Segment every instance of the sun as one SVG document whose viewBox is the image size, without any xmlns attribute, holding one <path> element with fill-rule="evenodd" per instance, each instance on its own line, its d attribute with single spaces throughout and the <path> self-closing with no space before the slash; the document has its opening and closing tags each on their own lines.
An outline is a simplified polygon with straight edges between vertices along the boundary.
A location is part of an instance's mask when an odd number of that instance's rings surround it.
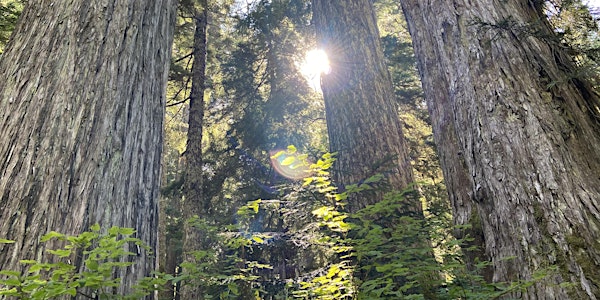
<svg viewBox="0 0 600 300">
<path fill-rule="evenodd" d="M 331 70 L 327 54 L 324 50 L 320 49 L 315 49 L 308 51 L 305 55 L 304 61 L 300 65 L 300 70 L 302 74 L 307 80 L 311 88 L 317 91 L 320 91 L 320 78 L 321 74 L 328 74 Z"/>
</svg>

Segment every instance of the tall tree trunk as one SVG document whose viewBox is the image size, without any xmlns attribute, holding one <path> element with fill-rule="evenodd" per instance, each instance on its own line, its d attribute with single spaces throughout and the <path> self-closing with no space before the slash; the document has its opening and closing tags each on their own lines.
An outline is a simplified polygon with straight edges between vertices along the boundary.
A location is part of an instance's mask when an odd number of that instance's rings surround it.
<svg viewBox="0 0 600 300">
<path fill-rule="evenodd" d="M 356 184 L 377 173 L 384 172 L 392 189 L 402 190 L 414 181 L 411 164 L 407 152 L 397 109 L 395 104 L 392 83 L 385 63 L 374 12 L 371 2 L 366 0 L 333 1 L 313 0 L 313 17 L 317 32 L 318 46 L 328 53 L 331 70 L 329 74 L 322 74 L 322 88 L 325 102 L 327 123 L 331 152 L 338 152 L 337 161 L 334 167 L 334 179 L 341 185 Z M 382 198 L 380 194 L 373 197 L 353 197 L 349 204 L 350 210 L 354 211 L 377 202 Z M 421 211 L 420 202 L 413 201 L 411 210 Z"/>
<path fill-rule="evenodd" d="M 558 272 L 548 276 L 522 292 L 515 292 L 511 296 L 526 299 L 595 299 L 600 296 L 600 278 L 597 271 L 600 264 L 600 215 L 598 204 L 600 197 L 600 142 L 599 101 L 597 95 L 584 80 L 574 77 L 576 69 L 564 53 L 547 21 L 538 1 L 505 1 L 479 0 L 475 2 L 442 0 L 431 1 L 403 0 L 402 4 L 410 30 L 435 131 L 445 176 L 450 181 L 451 197 L 458 224 L 469 220 L 481 226 L 487 255 L 493 260 L 493 281 L 531 280 L 535 272 L 558 266 Z M 459 187 L 468 183 L 468 191 Z"/>
<path fill-rule="evenodd" d="M 389 190 L 400 191 L 407 188 L 414 180 L 412 166 L 407 152 L 397 107 L 394 103 L 393 85 L 385 63 L 374 11 L 371 0 L 347 0 L 343 1 L 313 0 L 313 17 L 317 32 L 318 46 L 327 52 L 331 68 L 330 73 L 322 75 L 321 83 L 325 102 L 330 151 L 338 153 L 337 160 L 333 167 L 333 176 L 338 185 L 359 184 L 366 179 L 379 173 L 384 173 Z M 370 194 L 354 195 L 349 197 L 348 204 L 350 212 L 355 212 L 369 205 L 382 201 L 384 190 Z M 415 274 L 420 282 L 418 288 L 408 292 L 421 293 L 428 299 L 435 299 L 433 288 L 439 278 L 433 272 L 429 274 Z M 401 213 L 423 218 L 423 213 L 419 197 L 410 196 L 405 199 Z M 374 271 L 365 271 L 368 260 L 358 261 L 358 275 L 360 280 L 375 280 L 380 274 Z M 430 245 L 428 237 L 424 236 L 420 239 L 409 246 L 427 249 Z M 398 276 L 393 279 L 398 287 L 406 283 L 406 278 Z M 403 226 L 398 223 L 388 224 L 382 218 L 373 222 L 379 222 L 383 226 Z M 431 251 L 424 259 L 434 258 Z"/>
<path fill-rule="evenodd" d="M 419 66 L 423 88 L 427 92 L 426 98 L 433 131 L 435 136 L 435 141 L 446 185 L 453 214 L 453 220 L 459 229 L 455 229 L 455 237 L 466 240 L 464 249 L 468 269 L 475 271 L 475 262 L 489 261 L 489 257 L 485 253 L 485 246 L 479 213 L 474 205 L 471 189 L 473 182 L 465 162 L 455 128 L 453 110 L 447 109 L 451 104 L 449 94 L 449 83 L 439 78 L 443 71 L 440 64 L 435 64 L 437 48 L 429 47 L 420 47 L 419 57 L 428 58 L 427 67 Z M 423 22 L 422 18 L 408 23 L 415 50 L 417 44 L 433 43 L 437 39 L 424 30 L 415 30 L 417 20 Z M 479 271 L 487 281 L 492 281 L 492 271 L 488 266 Z M 409 13 L 405 9 L 405 14 Z"/>
<path fill-rule="evenodd" d="M 184 261 L 188 263 L 196 263 L 193 251 L 207 250 L 209 241 L 204 233 L 187 221 L 196 216 L 204 218 L 210 214 L 210 202 L 203 197 L 203 184 L 202 133 L 204 110 L 205 73 L 206 65 L 206 47 L 207 11 L 207 0 L 199 2 L 200 7 L 194 10 L 195 25 L 192 73 L 192 85 L 190 97 L 189 117 L 186 149 L 185 154 L 185 170 L 184 199 L 182 207 L 182 215 L 184 219 L 184 241 L 183 245 Z M 201 285 L 192 283 L 183 286 L 181 292 L 182 299 L 204 299 Z"/>
<path fill-rule="evenodd" d="M 11 245 L 0 244 L 0 269 L 20 269 L 19 259 L 42 259 L 47 254 L 38 239 L 50 230 L 77 235 L 97 222 L 104 227 L 118 226 L 135 228 L 137 236 L 156 250 L 157 243 L 157 203 L 160 180 L 160 155 L 162 144 L 162 124 L 165 100 L 165 90 L 174 22 L 174 1 L 86 1 L 32 1 L 28 3 L 0 62 L 0 139 L 0 208 L 0 235 L 17 242 Z M 155 267 L 155 258 L 143 252 L 133 259 L 136 264 L 120 275 L 123 280 L 122 290 L 127 290 L 141 277 L 148 276 Z"/>
</svg>

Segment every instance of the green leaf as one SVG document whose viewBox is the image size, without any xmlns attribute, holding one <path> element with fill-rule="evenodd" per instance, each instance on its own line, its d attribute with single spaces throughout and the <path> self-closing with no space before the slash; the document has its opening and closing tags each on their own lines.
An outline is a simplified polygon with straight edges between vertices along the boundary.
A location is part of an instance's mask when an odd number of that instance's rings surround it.
<svg viewBox="0 0 600 300">
<path fill-rule="evenodd" d="M 13 240 L 11 240 L 0 238 L 0 243 L 9 244 L 15 243 L 15 241 Z"/>
<path fill-rule="evenodd" d="M 288 166 L 294 163 L 295 161 L 295 157 L 289 156 L 291 157 L 286 157 L 281 163 L 282 166 Z"/>
<path fill-rule="evenodd" d="M 261 244 L 264 243 L 264 240 L 261 238 L 257 236 L 252 236 L 252 240 L 256 242 Z"/>
<path fill-rule="evenodd" d="M 271 156 L 271 159 L 276 159 L 280 157 L 280 156 L 285 154 L 285 151 L 280 151 L 275 154 Z"/>
<path fill-rule="evenodd" d="M 71 250 L 69 249 L 62 249 L 54 250 L 48 249 L 50 250 L 46 250 L 50 253 L 56 255 L 60 257 L 67 257 L 71 255 Z"/>
<path fill-rule="evenodd" d="M 19 294 L 18 290 L 15 288 L 11 288 L 13 289 L 4 290 L 0 290 L 0 295 L 14 296 L 18 296 Z"/>
<path fill-rule="evenodd" d="M 98 269 L 98 262 L 94 260 L 89 260 L 85 262 L 87 263 L 86 264 L 87 268 L 91 270 L 92 271 L 97 271 Z"/>
<path fill-rule="evenodd" d="M 5 275 L 9 276 L 18 277 L 22 274 L 21 273 L 17 271 L 7 270 L 0 270 L 0 275 Z"/>
<path fill-rule="evenodd" d="M 132 228 L 119 228 L 119 233 L 123 235 L 131 235 L 135 233 L 135 230 Z"/>
<path fill-rule="evenodd" d="M 260 199 L 256 199 L 258 200 L 252 201 L 248 204 L 248 207 L 252 209 L 255 213 L 258 213 L 260 205 L 260 203 L 263 201 Z"/>
<path fill-rule="evenodd" d="M 119 227 L 115 226 L 111 227 L 108 231 L 108 232 L 110 236 L 114 236 L 118 234 L 120 229 Z"/>
<path fill-rule="evenodd" d="M 307 186 L 311 184 L 314 180 L 314 177 L 306 177 L 308 178 L 304 178 L 304 181 L 303 186 Z"/>
<path fill-rule="evenodd" d="M 327 278 L 331 278 L 337 274 L 339 273 L 340 269 L 337 265 L 333 265 L 328 271 L 327 275 L 326 276 Z"/>
<path fill-rule="evenodd" d="M 40 241 L 42 242 L 46 242 L 54 238 L 63 239 L 64 239 L 65 235 L 57 232 L 56 231 L 52 231 L 42 236 L 42 237 Z"/>
<path fill-rule="evenodd" d="M 329 215 L 331 210 L 330 207 L 324 206 L 319 208 L 318 208 L 312 211 L 312 214 L 318 217 L 324 218 L 324 216 Z"/>
<path fill-rule="evenodd" d="M 2 281 L 3 285 L 12 286 L 21 286 L 21 281 L 19 279 L 13 278 L 12 278 Z"/>
<path fill-rule="evenodd" d="M 101 228 L 99 224 L 97 223 L 93 225 L 90 228 L 91 231 L 96 232 L 100 231 L 100 227 Z"/>
<path fill-rule="evenodd" d="M 291 154 L 295 153 L 297 150 L 297 148 L 293 145 L 289 145 L 287 148 L 288 153 Z"/>
<path fill-rule="evenodd" d="M 29 273 L 35 273 L 45 268 L 44 264 L 43 264 L 35 263 L 37 264 L 33 264 L 29 269 Z"/>
<path fill-rule="evenodd" d="M 338 201 L 342 201 L 348 199 L 348 194 L 345 192 L 338 194 L 335 195 L 335 200 Z"/>
<path fill-rule="evenodd" d="M 384 179 L 384 176 L 381 174 L 376 174 L 366 179 L 364 182 L 366 184 L 379 182 Z"/>
<path fill-rule="evenodd" d="M 73 287 L 68 289 L 64 292 L 67 294 L 72 296 L 76 296 L 77 295 L 77 291 L 76 288 Z"/>
<path fill-rule="evenodd" d="M 20 260 L 20 263 L 23 264 L 37 264 L 38 262 L 34 260 Z"/>
</svg>

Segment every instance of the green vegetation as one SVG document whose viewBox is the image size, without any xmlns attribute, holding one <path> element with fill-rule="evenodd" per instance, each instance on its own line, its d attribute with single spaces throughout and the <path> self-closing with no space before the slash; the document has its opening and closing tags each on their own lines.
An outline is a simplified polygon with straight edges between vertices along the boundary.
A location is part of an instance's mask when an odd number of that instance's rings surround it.
<svg viewBox="0 0 600 300">
<path fill-rule="evenodd" d="M 22 6 L 21 1 L 13 0 L 2 0 L 0 3 L 0 54 L 2 54 L 5 45 L 8 41 L 10 35 L 14 29 L 17 20 L 20 14 L 23 7 Z"/>
<path fill-rule="evenodd" d="M 82 296 L 92 299 L 137 299 L 150 294 L 159 286 L 165 284 L 168 278 L 159 276 L 147 277 L 142 280 L 128 292 L 120 294 L 116 292 L 121 285 L 121 279 L 118 275 L 125 271 L 134 264 L 126 259 L 131 256 L 138 255 L 137 251 L 151 251 L 141 240 L 130 236 L 135 234 L 134 230 L 130 228 L 111 227 L 107 232 L 102 233 L 99 225 L 93 225 L 91 229 L 76 236 L 69 236 L 56 232 L 50 232 L 42 237 L 40 241 L 49 246 L 47 251 L 50 255 L 48 259 L 43 261 L 33 260 L 21 260 L 22 271 L 14 270 L 0 270 L 0 295 L 14 297 L 18 299 L 52 299 L 62 296 Z M 74 261 L 83 261 L 83 268 L 77 269 L 75 265 Z M 1 239 L 0 243 L 12 243 L 12 241 Z M 63 247 L 52 248 L 59 245 Z"/>
<path fill-rule="evenodd" d="M 131 237 L 135 232 L 128 228 L 113 227 L 103 234 L 98 225 L 77 236 L 68 236 L 53 231 L 41 238 L 44 243 L 57 243 L 63 246 L 47 252 L 52 254 L 49 262 L 23 260 L 24 271 L 1 270 L 0 295 L 14 296 L 18 299 L 50 299 L 64 295 L 81 295 L 103 299 L 138 299 L 153 292 L 168 283 L 172 285 L 190 284 L 203 286 L 207 298 L 226 299 L 239 299 L 245 295 L 263 299 L 276 295 L 283 299 L 430 299 L 422 293 L 424 285 L 429 289 L 435 286 L 435 298 L 440 299 L 493 299 L 512 291 L 524 289 L 554 271 L 540 272 L 531 281 L 489 284 L 474 270 L 469 271 L 461 259 L 460 247 L 464 242 L 439 233 L 444 220 L 431 211 L 426 219 L 400 213 L 410 191 L 388 193 L 383 201 L 365 208 L 354 214 L 344 212 L 344 203 L 350 193 L 369 193 L 384 177 L 379 174 L 359 184 L 346 187 L 346 191 L 339 193 L 329 178 L 329 170 L 335 160 L 333 155 L 325 154 L 315 163 L 311 164 L 291 146 L 274 156 L 287 154 L 286 166 L 308 166 L 302 185 L 290 185 L 279 201 L 258 199 L 247 203 L 238 210 L 238 224 L 222 227 L 211 224 L 201 218 L 186 220 L 195 227 L 210 235 L 211 248 L 194 253 L 197 264 L 182 263 L 185 273 L 175 276 L 160 274 L 145 278 L 130 292 L 121 294 L 115 292 L 121 283 L 117 275 L 133 265 L 126 259 L 140 251 L 150 251 L 139 239 Z M 308 253 L 323 260 L 305 265 L 305 269 L 287 279 L 273 280 L 272 271 L 281 267 L 274 264 L 277 260 L 275 248 L 280 241 L 296 249 L 296 257 L 287 257 L 300 262 Z M 287 224 L 285 232 L 267 232 L 255 222 L 270 213 L 281 216 Z M 423 245 L 418 241 L 426 236 L 431 237 L 436 257 L 431 256 L 432 249 L 409 245 Z M 310 208 L 311 216 L 306 220 L 300 215 L 288 215 L 299 207 Z M 71 261 L 82 259 L 84 268 L 77 271 Z M 489 263 L 481 262 L 476 268 L 484 268 Z M 271 257 L 262 256 L 266 251 Z M 1 243 L 12 243 L 8 239 Z"/>
</svg>

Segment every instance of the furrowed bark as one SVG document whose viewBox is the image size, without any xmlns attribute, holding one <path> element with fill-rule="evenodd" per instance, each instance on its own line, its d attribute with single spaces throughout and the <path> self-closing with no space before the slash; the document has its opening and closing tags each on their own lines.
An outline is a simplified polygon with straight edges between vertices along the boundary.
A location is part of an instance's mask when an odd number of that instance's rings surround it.
<svg viewBox="0 0 600 300">
<path fill-rule="evenodd" d="M 461 224 L 470 219 L 481 225 L 486 253 L 493 262 L 493 282 L 531 280 L 539 271 L 548 275 L 523 291 L 517 291 L 507 296 L 525 299 L 596 299 L 600 294 L 597 270 L 600 263 L 600 213 L 597 206 L 600 195 L 600 130 L 598 96 L 584 80 L 575 76 L 576 69 L 557 40 L 540 7 L 531 1 L 427 1 L 405 0 L 402 4 L 411 33 L 434 128 L 445 176 L 448 181 L 457 222 Z M 468 190 L 456 189 L 468 182 Z M 549 271 L 556 266 L 559 272 Z M 452 189 L 454 179 L 458 184 Z"/>
<path fill-rule="evenodd" d="M 342 185 L 359 184 L 367 178 L 383 171 L 392 190 L 402 190 L 408 187 L 414 180 L 402 130 L 402 126 L 394 100 L 393 88 L 390 76 L 386 67 L 372 4 L 366 0 L 335 1 L 313 0 L 314 20 L 317 31 L 318 46 L 327 52 L 332 72 L 322 75 L 322 88 L 325 101 L 327 123 L 331 152 L 338 152 L 337 161 L 334 166 L 334 179 Z M 355 197 L 350 200 L 349 209 L 354 211 L 379 201 L 382 194 L 371 197 Z M 421 211 L 420 203 L 416 201 L 410 205 L 410 210 Z"/>
<path fill-rule="evenodd" d="M 349 0 L 343 1 L 313 0 L 313 18 L 317 32 L 318 46 L 327 52 L 331 69 L 330 73 L 322 75 L 321 84 L 325 103 L 327 124 L 331 152 L 338 152 L 337 159 L 333 167 L 333 179 L 342 187 L 353 184 L 359 185 L 372 175 L 381 174 L 385 176 L 385 188 L 371 192 L 352 195 L 348 198 L 348 210 L 352 213 L 383 200 L 384 193 L 388 191 L 400 192 L 410 187 L 414 180 L 413 171 L 402 130 L 402 126 L 394 97 L 392 81 L 386 66 L 372 3 L 368 0 Z M 436 299 L 434 286 L 439 282 L 439 273 L 417 274 L 419 285 L 407 293 L 419 293 L 428 299 Z M 419 219 L 423 218 L 423 208 L 417 193 L 408 193 L 395 217 L 406 215 Z M 378 278 L 380 273 L 362 268 L 369 262 L 358 261 L 355 275 L 364 282 Z M 429 237 L 423 236 L 418 240 L 403 246 L 427 249 L 431 248 Z M 373 222 L 387 227 L 402 226 L 400 221 L 385 222 L 385 217 L 374 217 Z M 408 281 L 403 275 L 393 278 L 395 286 L 400 287 Z M 433 259 L 433 251 L 423 254 L 423 259 Z"/>
<path fill-rule="evenodd" d="M 0 270 L 20 270 L 20 259 L 44 259 L 47 254 L 38 238 L 52 230 L 68 234 L 79 234 L 98 222 L 104 229 L 111 226 L 132 227 L 137 231 L 136 236 L 157 250 L 157 207 L 162 139 L 162 125 L 166 84 L 174 22 L 174 1 L 144 1 L 138 0 L 116 1 L 32 1 L 28 3 L 0 62 L 0 158 L 0 234 L 4 238 L 15 240 L 15 244 L 0 244 Z M 123 280 L 121 291 L 127 290 L 139 279 L 155 269 L 155 258 L 141 250 L 139 255 L 132 258 L 135 264 L 119 275 Z"/>
</svg>

